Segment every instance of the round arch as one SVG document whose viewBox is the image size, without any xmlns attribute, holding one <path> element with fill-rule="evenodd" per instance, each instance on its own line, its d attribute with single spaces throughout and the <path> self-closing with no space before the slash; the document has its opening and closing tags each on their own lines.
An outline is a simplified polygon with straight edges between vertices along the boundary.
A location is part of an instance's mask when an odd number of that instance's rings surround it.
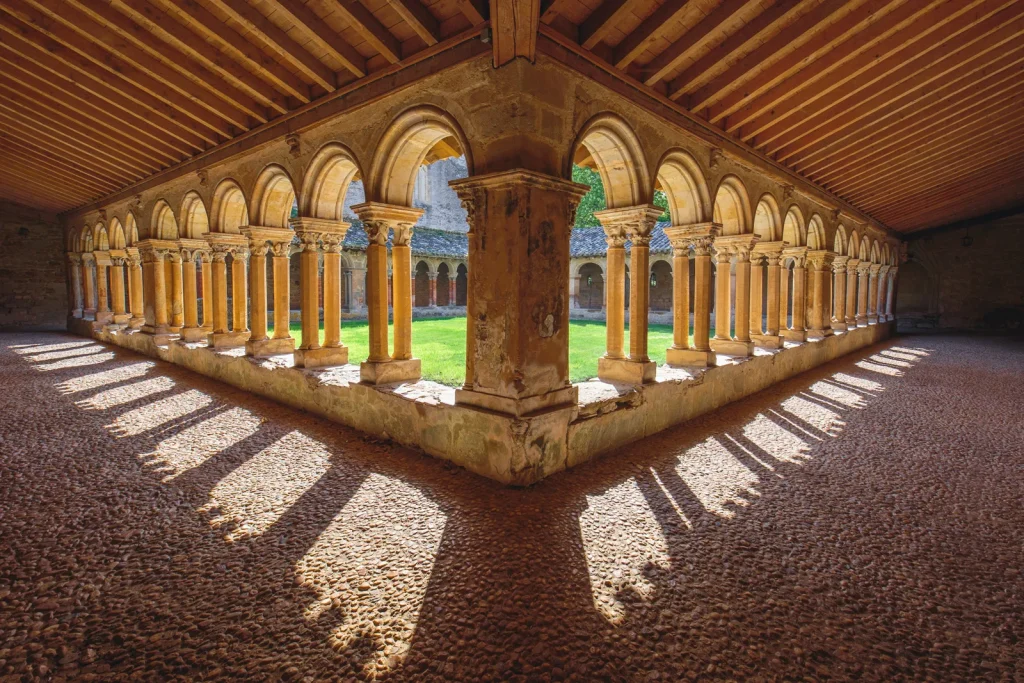
<svg viewBox="0 0 1024 683">
<path fill-rule="evenodd" d="M 707 183 L 699 166 L 690 154 L 681 150 L 671 150 L 664 155 L 657 168 L 657 182 L 668 198 L 669 212 L 673 225 L 687 225 L 707 221 L 708 209 L 711 205 Z"/>
<path fill-rule="evenodd" d="M 596 167 L 604 187 L 607 208 L 612 209 L 638 205 L 650 202 L 653 195 L 653 187 L 639 140 L 629 125 L 619 116 L 607 112 L 592 117 L 582 128 L 573 144 L 565 173 L 566 178 L 572 178 L 572 166 L 583 147 Z"/>
<path fill-rule="evenodd" d="M 837 256 L 844 256 L 848 255 L 848 239 L 845 227 L 840 223 L 837 227 L 834 239 L 834 245 L 833 250 Z"/>
<path fill-rule="evenodd" d="M 880 263 L 880 253 L 879 244 L 877 240 L 872 242 L 870 250 L 870 259 L 871 263 L 876 264 Z"/>
<path fill-rule="evenodd" d="M 722 225 L 722 235 L 736 235 L 748 233 L 752 222 L 751 208 L 748 194 L 742 181 L 736 176 L 730 175 L 722 179 L 715 196 L 714 207 L 714 221 Z"/>
<path fill-rule="evenodd" d="M 888 243 L 884 243 L 882 247 L 881 254 L 881 263 L 884 265 L 890 265 L 891 256 L 890 247 Z"/>
<path fill-rule="evenodd" d="M 129 211 L 126 216 L 124 227 L 127 245 L 132 246 L 136 244 L 139 240 L 138 226 L 136 218 L 133 212 Z"/>
<path fill-rule="evenodd" d="M 760 198 L 755 211 L 753 225 L 753 232 L 764 242 L 781 240 L 782 224 L 781 214 L 778 203 L 770 193 L 766 193 Z"/>
<path fill-rule="evenodd" d="M 165 200 L 161 199 L 156 204 L 153 211 L 151 223 L 151 229 L 152 237 L 156 239 L 169 240 L 175 240 L 179 238 L 178 224 L 173 212 L 168 204 Z"/>
<path fill-rule="evenodd" d="M 868 261 L 870 258 L 871 243 L 866 235 L 861 238 L 859 253 L 859 257 L 861 261 Z"/>
<path fill-rule="evenodd" d="M 296 202 L 296 194 L 291 177 L 284 168 L 276 164 L 271 164 L 264 168 L 257 178 L 252 195 L 252 204 L 249 213 L 256 225 L 277 228 L 283 228 L 288 227 L 288 222 L 291 217 L 293 207 Z"/>
<path fill-rule="evenodd" d="M 802 212 L 797 206 L 793 205 L 787 211 L 783 227 L 783 240 L 787 242 L 789 246 L 806 246 L 806 228 Z"/>
<path fill-rule="evenodd" d="M 124 230 L 120 221 L 115 217 L 111 220 L 108 235 L 110 246 L 113 249 L 125 249 L 127 245 Z"/>
<path fill-rule="evenodd" d="M 328 143 L 321 148 L 312 159 L 304 175 L 299 202 L 300 215 L 335 220 L 342 220 L 344 202 L 350 183 L 354 180 L 365 177 L 355 156 L 349 149 L 339 143 Z"/>
<path fill-rule="evenodd" d="M 405 110 L 391 123 L 379 142 L 372 168 L 371 182 L 367 188 L 368 196 L 389 204 L 411 206 L 417 174 L 430 151 L 442 140 L 453 138 L 466 160 L 468 175 L 474 175 L 474 167 L 470 147 L 461 127 L 450 114 L 434 106 L 418 106 Z"/>
<path fill-rule="evenodd" d="M 239 234 L 239 228 L 249 223 L 246 198 L 241 188 L 234 180 L 224 179 L 217 187 L 214 193 L 210 218 L 211 232 Z"/>
<path fill-rule="evenodd" d="M 823 220 L 818 214 L 812 214 L 807 229 L 807 247 L 812 250 L 822 250 L 827 248 L 827 244 Z"/>
<path fill-rule="evenodd" d="M 197 192 L 193 191 L 186 194 L 182 202 L 180 217 L 180 224 L 183 228 L 184 237 L 192 239 L 200 239 L 203 234 L 210 231 L 209 218 L 204 202 Z"/>
</svg>

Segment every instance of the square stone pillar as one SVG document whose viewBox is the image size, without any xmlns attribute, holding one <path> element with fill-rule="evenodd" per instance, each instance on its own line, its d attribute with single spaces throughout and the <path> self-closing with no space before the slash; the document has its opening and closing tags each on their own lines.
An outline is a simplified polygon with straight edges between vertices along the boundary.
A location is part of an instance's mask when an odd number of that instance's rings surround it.
<svg viewBox="0 0 1024 683">
<path fill-rule="evenodd" d="M 753 354 L 754 345 L 750 338 L 749 327 L 750 293 L 750 252 L 755 246 L 759 238 L 753 234 L 718 236 L 714 243 L 717 264 L 716 301 L 716 335 L 710 342 L 712 350 L 718 353 L 735 356 L 749 356 Z M 731 300 L 731 271 L 734 266 L 736 271 L 735 306 L 735 333 L 730 332 L 733 304 Z"/>
<path fill-rule="evenodd" d="M 843 331 L 847 329 L 846 320 L 846 268 L 849 257 L 836 255 L 833 259 L 831 276 L 834 284 L 834 311 L 829 322 L 834 331 Z"/>
<path fill-rule="evenodd" d="M 167 305 L 168 300 L 167 293 L 170 284 L 167 280 L 167 272 L 166 261 L 170 254 L 178 251 L 179 247 L 175 241 L 148 239 L 139 242 L 137 246 L 141 254 L 144 285 L 144 324 L 141 328 L 142 332 L 153 335 L 157 345 L 163 345 L 179 336 L 170 329 L 170 312 Z"/>
<path fill-rule="evenodd" d="M 807 338 L 822 339 L 833 334 L 831 325 L 830 296 L 831 289 L 830 284 L 833 260 L 835 256 L 833 252 L 825 250 L 813 250 L 807 252 L 807 263 L 810 270 L 811 290 L 811 305 L 812 313 L 807 328 Z"/>
<path fill-rule="evenodd" d="M 785 241 L 759 242 L 754 245 L 750 257 L 754 261 L 762 261 L 767 271 L 767 293 L 760 292 L 757 286 L 758 281 L 763 281 L 758 273 L 752 274 L 751 325 L 751 340 L 755 346 L 768 349 L 782 349 L 783 337 L 779 335 L 780 323 L 780 301 L 782 297 L 780 290 L 781 272 L 780 263 L 782 252 L 786 245 Z M 767 311 L 762 311 L 761 296 L 767 301 Z"/>
<path fill-rule="evenodd" d="M 69 252 L 67 255 L 70 270 L 69 275 L 71 286 L 72 303 L 71 304 L 71 317 L 76 318 L 82 318 L 84 310 L 82 288 L 82 254 L 75 252 Z"/>
<path fill-rule="evenodd" d="M 240 228 L 240 233 L 247 237 L 250 254 L 249 273 L 250 305 L 250 338 L 245 344 L 246 354 L 259 358 L 283 354 L 294 353 L 294 340 L 289 333 L 289 320 L 290 304 L 288 299 L 289 287 L 288 256 L 295 232 L 288 228 L 275 228 L 249 225 Z M 275 252 L 273 273 L 275 302 L 274 309 L 274 338 L 268 336 L 268 293 L 266 273 L 266 259 L 271 250 Z M 283 253 L 284 257 L 277 257 L 277 253 Z M 282 304 L 282 291 L 285 298 Z"/>
<path fill-rule="evenodd" d="M 607 256 L 608 276 L 607 350 L 605 355 L 598 359 L 598 377 L 604 380 L 640 384 L 654 382 L 656 374 L 656 365 L 647 354 L 650 274 L 649 259 L 650 235 L 663 209 L 652 205 L 639 205 L 595 212 L 595 216 L 604 227 L 609 247 Z M 630 257 L 630 341 L 629 357 L 623 359 L 622 352 L 624 329 L 624 238 L 631 242 Z"/>
<path fill-rule="evenodd" d="M 449 182 L 469 214 L 469 273 L 467 311 L 467 362 L 465 386 L 456 391 L 456 402 L 518 417 L 556 408 L 574 408 L 578 390 L 570 383 L 568 357 L 569 325 L 569 239 L 577 205 L 589 187 L 531 171 L 519 169 Z M 545 437 L 523 442 L 525 451 L 564 449 L 564 432 L 559 446 Z"/>
<path fill-rule="evenodd" d="M 129 305 L 131 316 L 128 322 L 129 329 L 139 329 L 145 324 L 145 316 L 142 259 L 139 249 L 135 247 L 126 248 L 128 268 L 129 298 Z"/>
<path fill-rule="evenodd" d="M 804 247 L 787 247 L 782 250 L 782 261 L 784 269 L 787 261 L 793 261 L 792 276 L 792 296 L 787 286 L 780 296 L 781 307 L 780 314 L 780 321 L 785 320 L 787 316 L 788 303 L 792 305 L 792 322 L 788 327 L 783 324 L 782 335 L 786 340 L 802 342 L 806 340 L 806 333 L 805 320 L 807 303 L 806 298 L 806 272 L 805 268 L 808 249 Z"/>
<path fill-rule="evenodd" d="M 674 286 L 673 309 L 673 346 L 666 350 L 666 361 L 667 365 L 706 367 L 715 365 L 715 355 L 711 350 L 709 341 L 710 319 L 710 283 L 711 273 L 710 254 L 714 241 L 721 231 L 720 224 L 708 222 L 683 226 L 671 226 L 664 231 L 673 248 L 673 278 Z M 689 253 L 690 248 L 694 253 L 694 282 L 693 343 L 689 343 Z"/>
<path fill-rule="evenodd" d="M 212 264 L 211 271 L 213 327 L 212 331 L 208 336 L 208 347 L 218 350 L 243 347 L 250 336 L 250 332 L 247 328 L 245 318 L 246 295 L 245 264 L 243 259 L 240 269 L 236 267 L 235 261 L 245 258 L 248 252 L 248 239 L 240 234 L 216 233 L 209 232 L 203 234 L 203 238 L 208 242 L 212 251 Z M 233 312 L 232 319 L 234 325 L 230 330 L 227 300 L 227 265 L 226 260 L 229 253 L 232 257 Z"/>
<path fill-rule="evenodd" d="M 208 261 L 209 247 L 207 241 L 194 239 L 180 239 L 179 243 L 181 247 L 182 294 L 183 312 L 183 326 L 181 332 L 181 341 L 192 343 L 202 341 L 208 336 L 208 332 L 200 326 L 198 315 L 198 296 L 196 259 L 205 254 Z"/>
<path fill-rule="evenodd" d="M 845 320 L 847 329 L 856 328 L 858 323 L 857 318 L 857 305 L 858 301 L 857 290 L 857 279 L 858 267 L 860 263 L 860 259 L 848 258 L 846 265 L 846 305 Z"/>
<path fill-rule="evenodd" d="M 340 344 L 340 249 L 350 224 L 339 220 L 299 217 L 288 222 L 300 242 L 301 252 L 299 256 L 301 308 L 302 342 L 294 352 L 295 366 L 313 369 L 343 365 L 348 362 L 348 348 Z M 324 258 L 324 344 L 320 343 L 320 289 L 321 285 L 320 264 L 321 253 Z M 387 331 L 385 316 L 385 341 Z"/>
<path fill-rule="evenodd" d="M 95 323 L 106 324 L 112 322 L 113 315 L 110 309 L 108 299 L 108 272 L 111 262 L 109 252 L 103 251 L 93 251 L 95 267 L 95 281 L 97 304 L 95 315 Z"/>
<path fill-rule="evenodd" d="M 412 355 L 412 293 L 411 242 L 413 227 L 422 215 L 424 210 L 376 202 L 366 202 L 351 207 L 363 223 L 370 243 L 367 249 L 367 266 L 369 285 L 367 299 L 370 333 L 370 357 L 361 366 L 361 380 L 366 383 L 379 384 L 418 380 L 421 375 L 421 362 Z M 386 244 L 388 231 L 392 231 L 392 268 L 391 295 L 393 304 L 394 352 L 388 356 L 387 306 L 383 295 L 387 287 L 386 274 Z"/>
<path fill-rule="evenodd" d="M 872 265 L 870 262 L 861 261 L 857 266 L 858 284 L 858 299 L 856 320 L 858 327 L 866 327 L 868 323 L 869 274 L 869 271 Z"/>
</svg>

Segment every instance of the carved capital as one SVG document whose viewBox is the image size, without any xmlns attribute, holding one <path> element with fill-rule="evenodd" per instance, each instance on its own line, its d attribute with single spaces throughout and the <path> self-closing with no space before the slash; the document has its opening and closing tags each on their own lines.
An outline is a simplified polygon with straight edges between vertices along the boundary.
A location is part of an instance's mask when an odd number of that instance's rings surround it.
<svg viewBox="0 0 1024 683">
<path fill-rule="evenodd" d="M 370 244 L 382 246 L 386 245 L 390 228 L 387 222 L 383 220 L 368 220 L 363 222 L 363 227 L 368 237 Z"/>
<path fill-rule="evenodd" d="M 271 247 L 265 242 L 250 245 L 250 249 L 251 255 L 259 257 L 265 257 L 268 253 Z"/>
<path fill-rule="evenodd" d="M 610 248 L 624 248 L 627 237 L 621 225 L 610 224 L 612 225 L 602 226 L 605 234 L 606 245 Z"/>
<path fill-rule="evenodd" d="M 320 247 L 320 243 L 323 238 L 323 233 L 307 230 L 301 230 L 297 235 L 299 242 L 299 251 L 318 251 Z"/>
<path fill-rule="evenodd" d="M 279 258 L 290 258 L 292 246 L 291 242 L 277 242 L 271 244 L 270 249 L 274 257 Z"/>
<path fill-rule="evenodd" d="M 323 250 L 328 253 L 336 254 L 340 254 L 342 250 L 343 237 L 335 234 L 327 234 L 323 236 Z"/>
<path fill-rule="evenodd" d="M 392 228 L 393 232 L 392 239 L 393 246 L 409 246 L 413 233 L 413 223 L 400 222 L 402 223 L 393 223 Z"/>
</svg>

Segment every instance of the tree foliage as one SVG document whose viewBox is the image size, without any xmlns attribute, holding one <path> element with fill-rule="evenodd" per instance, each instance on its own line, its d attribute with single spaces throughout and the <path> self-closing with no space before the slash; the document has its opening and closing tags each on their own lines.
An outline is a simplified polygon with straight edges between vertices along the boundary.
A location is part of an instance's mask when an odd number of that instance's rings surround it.
<svg viewBox="0 0 1024 683">
<path fill-rule="evenodd" d="M 594 217 L 594 212 L 607 208 L 605 192 L 600 175 L 597 170 L 573 164 L 572 181 L 590 186 L 590 191 L 584 196 L 577 208 L 575 226 L 577 228 L 596 227 L 600 225 L 599 221 Z M 662 190 L 654 190 L 653 204 L 664 209 L 659 221 L 670 221 L 667 195 Z"/>
</svg>

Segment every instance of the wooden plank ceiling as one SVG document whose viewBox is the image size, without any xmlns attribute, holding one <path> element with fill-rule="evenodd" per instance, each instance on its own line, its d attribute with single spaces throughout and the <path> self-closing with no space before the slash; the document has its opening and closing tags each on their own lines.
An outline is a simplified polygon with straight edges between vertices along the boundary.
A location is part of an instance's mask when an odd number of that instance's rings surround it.
<svg viewBox="0 0 1024 683">
<path fill-rule="evenodd" d="M 534 39 L 518 35 L 539 18 L 540 32 L 580 51 L 628 79 L 635 80 L 839 196 L 893 229 L 908 232 L 1011 208 L 1024 200 L 1024 0 L 540 0 L 322 0 L 0 0 L 0 197 L 57 212 L 84 205 L 418 53 L 486 20 L 493 5 L 496 62 L 532 52 Z"/>
</svg>

